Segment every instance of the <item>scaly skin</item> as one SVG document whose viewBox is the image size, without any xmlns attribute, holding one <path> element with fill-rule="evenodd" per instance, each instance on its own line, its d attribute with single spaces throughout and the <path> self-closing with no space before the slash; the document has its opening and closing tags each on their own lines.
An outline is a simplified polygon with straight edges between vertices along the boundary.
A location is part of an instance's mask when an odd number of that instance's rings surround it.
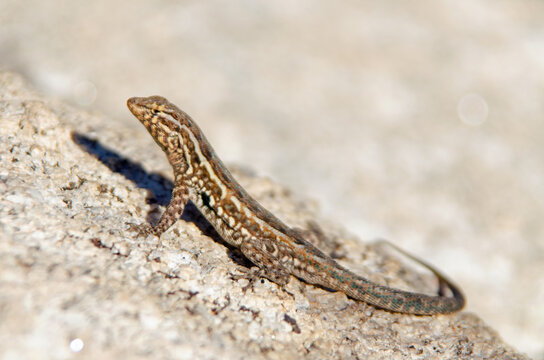
<svg viewBox="0 0 544 360">
<path fill-rule="evenodd" d="M 435 269 L 420 261 L 416 260 L 431 270 L 439 279 L 440 289 L 438 297 L 400 290 L 377 284 L 355 274 L 337 263 L 306 240 L 300 231 L 291 229 L 253 199 L 235 180 L 219 158 L 199 128 L 189 116 L 164 98 L 157 96 L 142 98 L 132 97 L 127 102 L 127 106 L 146 128 L 156 142 L 166 154 L 174 172 L 175 184 L 170 204 L 153 230 L 156 235 L 162 234 L 180 217 L 189 199 L 214 227 L 224 240 L 241 250 L 244 255 L 259 268 L 266 277 L 279 284 L 285 284 L 291 274 L 309 283 L 346 293 L 350 297 L 390 311 L 423 315 L 444 314 L 458 311 L 464 307 L 464 298 L 459 289 Z M 447 287 L 451 290 L 452 297 L 441 296 Z"/>
</svg>

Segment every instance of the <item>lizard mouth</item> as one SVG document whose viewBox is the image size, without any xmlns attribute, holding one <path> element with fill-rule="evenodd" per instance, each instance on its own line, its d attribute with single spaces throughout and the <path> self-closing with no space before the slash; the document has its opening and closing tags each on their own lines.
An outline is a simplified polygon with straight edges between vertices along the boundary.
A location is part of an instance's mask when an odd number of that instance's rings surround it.
<svg viewBox="0 0 544 360">
<path fill-rule="evenodd" d="M 143 98 L 137 97 L 132 97 L 127 100 L 127 106 L 132 113 L 132 114 L 138 118 L 142 115 L 143 111 L 142 110 L 146 107 L 142 107 L 141 104 Z"/>
<path fill-rule="evenodd" d="M 130 109 L 132 109 L 136 103 L 137 103 L 142 99 L 138 97 L 132 97 L 127 100 L 127 107 Z"/>
<path fill-rule="evenodd" d="M 173 116 L 177 109 L 166 99 L 160 96 L 151 96 L 149 97 L 132 97 L 127 100 L 127 106 L 132 113 L 137 117 L 141 116 L 147 113 L 155 114 L 160 112 L 161 113 Z"/>
</svg>

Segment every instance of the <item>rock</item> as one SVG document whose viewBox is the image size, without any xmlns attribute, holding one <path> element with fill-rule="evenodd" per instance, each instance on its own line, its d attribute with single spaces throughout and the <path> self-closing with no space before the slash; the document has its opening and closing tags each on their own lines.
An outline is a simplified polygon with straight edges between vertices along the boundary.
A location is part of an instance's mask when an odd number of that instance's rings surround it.
<svg viewBox="0 0 544 360">
<path fill-rule="evenodd" d="M 425 317 L 391 313 L 305 283 L 293 278 L 284 289 L 264 279 L 253 281 L 244 277 L 250 265 L 238 252 L 225 244 L 192 206 L 188 208 L 182 219 L 160 238 L 145 235 L 140 230 L 142 225 L 155 220 L 167 203 L 172 186 L 170 169 L 163 155 L 143 128 L 124 128 L 105 116 L 87 113 L 39 96 L 29 89 L 18 75 L 0 72 L 0 357 L 8 359 L 70 358 L 75 351 L 90 359 L 142 358 L 215 359 L 267 358 L 274 359 L 323 358 L 463 358 L 510 359 L 527 358 L 508 346 L 474 314 L 463 312 L 454 315 Z M 249 175 L 246 171 L 236 170 L 234 174 L 253 196 L 290 225 L 301 227 L 311 220 L 322 224 L 328 238 L 318 245 L 347 266 L 375 281 L 420 291 L 433 292 L 432 276 L 419 274 L 376 244 L 364 244 L 347 234 L 339 226 L 320 219 L 314 204 L 299 198 L 269 180 Z"/>
</svg>

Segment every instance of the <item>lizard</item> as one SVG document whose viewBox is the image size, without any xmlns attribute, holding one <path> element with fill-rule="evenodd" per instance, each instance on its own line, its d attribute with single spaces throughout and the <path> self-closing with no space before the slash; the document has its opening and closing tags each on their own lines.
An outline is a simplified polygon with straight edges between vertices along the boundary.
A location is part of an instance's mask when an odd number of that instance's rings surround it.
<svg viewBox="0 0 544 360">
<path fill-rule="evenodd" d="M 159 236 L 174 224 L 181 216 L 187 203 L 191 201 L 225 241 L 239 250 L 252 263 L 258 267 L 260 275 L 282 286 L 287 284 L 291 275 L 311 284 L 335 291 L 342 291 L 349 297 L 388 311 L 420 315 L 448 314 L 462 310 L 465 300 L 461 290 L 436 269 L 402 250 L 401 251 L 427 268 L 438 278 L 439 288 L 437 296 L 402 290 L 375 283 L 345 268 L 309 242 L 303 231 L 289 227 L 251 197 L 234 178 L 219 158 L 201 130 L 190 116 L 162 96 L 130 97 L 126 102 L 130 111 L 143 125 L 166 155 L 173 170 L 175 180 L 170 203 L 154 227 L 147 224 L 150 233 Z M 448 287 L 452 296 L 446 295 Z"/>
</svg>

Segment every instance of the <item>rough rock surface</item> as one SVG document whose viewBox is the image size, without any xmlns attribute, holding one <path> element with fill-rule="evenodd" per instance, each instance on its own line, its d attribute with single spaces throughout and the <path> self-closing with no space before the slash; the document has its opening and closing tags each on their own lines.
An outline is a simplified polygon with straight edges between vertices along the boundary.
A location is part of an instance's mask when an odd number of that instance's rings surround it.
<svg viewBox="0 0 544 360">
<path fill-rule="evenodd" d="M 153 0 L 112 1 L 32 0 L 4 0 L 0 2 L 0 68 L 20 73 L 44 95 L 106 115 L 120 128 L 142 130 L 123 104 L 129 96 L 163 95 L 193 115 L 225 161 L 247 166 L 305 198 L 317 199 L 322 214 L 363 239 L 386 238 L 437 265 L 460 284 L 468 297 L 467 310 L 476 313 L 509 344 L 538 360 L 544 360 L 544 168 L 544 86 L 544 1 L 524 0 L 396 1 L 260 0 L 255 1 L 195 0 L 175 1 Z M 155 161 L 149 169 L 155 172 L 164 160 L 152 150 Z M 165 165 L 160 174 L 170 174 Z"/>
<path fill-rule="evenodd" d="M 154 220 L 167 202 L 172 185 L 170 170 L 163 156 L 143 128 L 125 128 L 106 116 L 86 113 L 41 97 L 29 90 L 20 77 L 11 73 L 0 73 L 0 345 L 0 359 L 67 359 L 76 356 L 87 359 L 149 358 L 194 359 L 239 359 L 258 358 L 281 359 L 316 358 L 461 358 L 514 359 L 526 357 L 503 343 L 496 333 L 473 314 L 465 312 L 449 316 L 422 317 L 390 313 L 293 279 L 284 289 L 266 280 L 250 280 L 246 273 L 251 265 L 235 250 L 226 246 L 194 208 L 189 208 L 182 219 L 160 238 L 141 235 L 137 225 Z M 433 292 L 433 277 L 398 261 L 400 257 L 375 243 L 364 244 L 350 236 L 337 226 L 319 219 L 315 204 L 298 198 L 274 183 L 239 169 L 233 173 L 252 195 L 291 226 L 304 227 L 307 221 L 315 220 L 322 224 L 328 239 L 317 245 L 346 265 L 376 281 L 418 291 Z"/>
</svg>

